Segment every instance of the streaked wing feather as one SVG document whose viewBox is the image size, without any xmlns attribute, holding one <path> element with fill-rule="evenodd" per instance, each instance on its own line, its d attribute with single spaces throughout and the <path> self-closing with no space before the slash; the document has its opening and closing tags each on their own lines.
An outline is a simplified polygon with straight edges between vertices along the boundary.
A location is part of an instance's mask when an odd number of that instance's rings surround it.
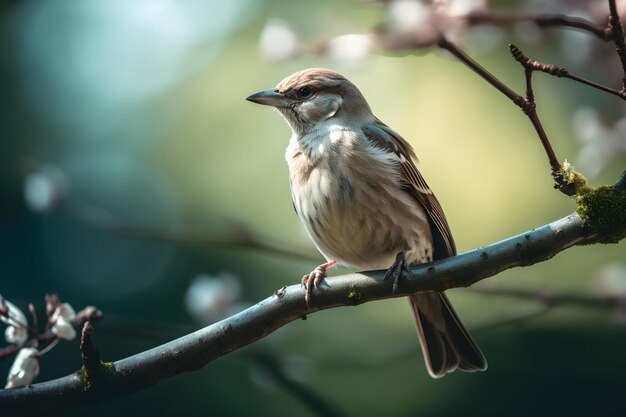
<svg viewBox="0 0 626 417">
<path fill-rule="evenodd" d="M 426 365 L 431 376 L 438 378 L 458 368 L 467 371 L 483 370 L 487 368 L 487 362 L 479 349 L 461 322 L 444 293 L 425 292 L 411 295 L 409 299 L 417 323 L 420 340 L 424 353 Z M 374 145 L 398 156 L 400 171 L 407 184 L 407 190 L 424 207 L 430 221 L 434 250 L 434 260 L 456 255 L 456 248 L 447 221 L 440 204 L 412 161 L 415 156 L 413 149 L 407 141 L 389 127 L 376 119 L 376 123 L 363 127 L 363 132 Z"/>
<path fill-rule="evenodd" d="M 395 131 L 377 119 L 376 123 L 365 126 L 362 132 L 378 147 L 394 153 L 399 156 L 402 175 L 410 187 L 408 191 L 423 205 L 431 222 L 435 251 L 435 259 L 445 258 L 456 254 L 456 247 L 443 210 L 437 199 L 416 167 L 412 159 L 415 158 L 415 152 L 409 143 Z"/>
</svg>

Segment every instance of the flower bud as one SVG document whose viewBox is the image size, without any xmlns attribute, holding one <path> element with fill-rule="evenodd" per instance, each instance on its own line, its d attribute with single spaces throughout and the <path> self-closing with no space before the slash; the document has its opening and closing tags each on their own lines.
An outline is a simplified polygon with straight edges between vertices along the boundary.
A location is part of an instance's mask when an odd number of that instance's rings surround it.
<svg viewBox="0 0 626 417">
<path fill-rule="evenodd" d="M 28 385 L 36 378 L 39 373 L 39 361 L 37 356 L 38 352 L 36 348 L 22 348 L 18 353 L 10 369 L 7 379 L 6 389 L 11 388 Z"/>
<path fill-rule="evenodd" d="M 76 314 L 72 306 L 68 303 L 63 303 L 57 307 L 50 318 L 50 322 L 53 323 L 51 330 L 56 336 L 67 340 L 71 340 L 75 338 L 76 332 L 71 321 L 75 320 Z"/>
<path fill-rule="evenodd" d="M 2 301 L 2 310 L 0 314 L 0 321 L 4 322 L 8 326 L 5 331 L 5 338 L 8 343 L 22 344 L 28 339 L 27 319 L 23 312 L 15 305 L 4 299 Z"/>
<path fill-rule="evenodd" d="M 20 345 L 26 342 L 28 338 L 28 330 L 24 327 L 8 326 L 5 330 L 5 339 L 7 343 L 11 343 Z"/>
</svg>

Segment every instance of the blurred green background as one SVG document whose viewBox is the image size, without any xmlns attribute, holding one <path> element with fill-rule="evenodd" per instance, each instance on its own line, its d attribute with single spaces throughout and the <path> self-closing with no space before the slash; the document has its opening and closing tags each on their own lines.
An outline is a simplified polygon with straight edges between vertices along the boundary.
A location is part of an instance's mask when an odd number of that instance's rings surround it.
<svg viewBox="0 0 626 417">
<path fill-rule="evenodd" d="M 260 251 L 191 243 L 226 241 L 242 233 L 316 257 L 292 207 L 283 152 L 291 133 L 277 113 L 243 101 L 250 93 L 271 87 L 296 70 L 319 65 L 339 70 L 360 87 L 376 115 L 412 142 L 420 159 L 419 168 L 443 204 L 460 252 L 473 249 L 564 217 L 575 209 L 573 202 L 553 189 L 546 157 L 527 119 L 507 100 L 464 66 L 437 50 L 402 57 L 377 52 L 359 65 L 345 65 L 316 53 L 325 41 L 341 34 L 366 32 L 388 16 L 385 7 L 346 1 L 298 2 L 283 0 L 184 1 L 4 1 L 0 6 L 0 294 L 25 310 L 30 301 L 42 311 L 44 293 L 53 292 L 78 309 L 92 303 L 104 311 L 105 318 L 96 329 L 95 341 L 105 360 L 117 360 L 199 328 L 184 304 L 189 283 L 200 274 L 232 273 L 241 281 L 240 303 L 256 303 L 283 285 L 293 284 L 319 262 Z M 626 334 L 610 309 L 563 306 L 535 315 L 542 307 L 533 301 L 453 289 L 449 295 L 489 361 L 489 371 L 478 374 L 457 373 L 432 381 L 425 371 L 407 302 L 399 299 L 321 312 L 287 326 L 259 343 L 213 362 L 200 371 L 164 381 L 145 391 L 87 410 L 94 417 L 143 411 L 151 414 L 316 416 L 316 409 L 289 389 L 300 385 L 343 415 L 623 415 L 625 411 Z M 523 71 L 508 55 L 506 42 L 513 41 L 532 57 L 563 65 L 586 76 L 619 86 L 620 68 L 608 45 L 595 40 L 583 51 L 585 35 L 569 32 L 533 33 L 531 27 L 512 30 L 470 31 L 464 47 L 485 66 L 517 91 L 523 91 Z M 599 126 L 612 126 L 624 116 L 624 107 L 617 98 L 537 73 L 535 90 L 540 115 L 558 156 L 574 162 L 588 143 L 580 140 L 590 120 L 575 115 L 601 114 Z M 626 245 L 622 244 L 573 248 L 542 264 L 508 271 L 479 284 L 489 288 L 565 291 L 593 295 L 606 290 L 598 280 L 609 273 L 623 273 Z M 259 37 L 272 19 L 281 19 L 297 31 L 302 47 L 290 60 L 268 60 L 259 49 Z M 42 359 L 38 382 L 68 374 L 81 366 L 77 341 L 64 342 Z M 599 162 L 592 184 L 612 183 L 626 166 L 624 154 L 615 152 L 610 160 Z M 523 3 L 500 2 L 496 6 L 525 11 Z M 12 360 L 0 361 L 0 376 L 6 374 Z M 279 381 L 271 369 L 280 371 L 291 383 Z"/>
</svg>

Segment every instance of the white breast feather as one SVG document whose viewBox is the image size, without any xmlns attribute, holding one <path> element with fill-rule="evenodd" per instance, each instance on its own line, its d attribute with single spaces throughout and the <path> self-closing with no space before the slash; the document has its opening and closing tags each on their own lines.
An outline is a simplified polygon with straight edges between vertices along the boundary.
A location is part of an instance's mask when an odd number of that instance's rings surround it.
<svg viewBox="0 0 626 417">
<path fill-rule="evenodd" d="M 302 139 L 293 137 L 286 151 L 286 158 L 289 166 L 293 201 L 302 222 L 316 246 L 326 258 L 336 260 L 341 264 L 350 265 L 362 269 L 381 269 L 390 267 L 399 251 L 408 250 L 407 259 L 412 263 L 426 262 L 433 256 L 429 224 L 423 207 L 405 190 L 399 167 L 399 156 L 371 145 L 363 135 L 342 127 L 332 126 L 322 134 L 318 133 Z M 313 149 L 303 149 L 303 144 L 313 144 Z"/>
</svg>

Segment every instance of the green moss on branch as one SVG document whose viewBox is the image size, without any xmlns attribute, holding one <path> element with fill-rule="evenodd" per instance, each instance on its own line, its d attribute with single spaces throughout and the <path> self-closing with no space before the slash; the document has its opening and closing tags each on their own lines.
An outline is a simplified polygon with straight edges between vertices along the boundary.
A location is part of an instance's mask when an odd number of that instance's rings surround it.
<svg viewBox="0 0 626 417">
<path fill-rule="evenodd" d="M 575 196 L 578 205 L 577 212 L 580 217 L 584 220 L 586 225 L 594 232 L 599 234 L 598 242 L 603 243 L 616 243 L 626 237 L 626 191 L 619 189 L 614 186 L 601 186 L 597 188 L 588 188 Z"/>
<path fill-rule="evenodd" d="M 114 370 L 114 362 L 104 362 L 100 361 L 96 369 L 92 370 L 89 369 L 84 365 L 77 371 L 75 373 L 79 380 L 84 391 L 90 391 L 93 387 L 93 379 L 101 379 L 107 376 L 112 374 Z"/>
<path fill-rule="evenodd" d="M 597 233 L 599 236 L 596 242 L 603 243 L 616 243 L 626 237 L 626 191 L 623 187 L 609 186 L 602 186 L 595 188 L 589 186 L 585 177 L 580 173 L 573 169 L 572 165 L 565 161 L 557 175 L 571 192 L 577 204 L 577 213 L 583 220 L 592 233 Z"/>
<path fill-rule="evenodd" d="M 573 169 L 573 167 L 566 159 L 560 169 L 556 174 L 557 179 L 557 183 L 562 184 L 561 186 L 567 189 L 566 194 L 572 196 L 580 195 L 585 192 L 589 191 L 590 187 L 588 186 L 587 179 L 579 172 Z"/>
</svg>

